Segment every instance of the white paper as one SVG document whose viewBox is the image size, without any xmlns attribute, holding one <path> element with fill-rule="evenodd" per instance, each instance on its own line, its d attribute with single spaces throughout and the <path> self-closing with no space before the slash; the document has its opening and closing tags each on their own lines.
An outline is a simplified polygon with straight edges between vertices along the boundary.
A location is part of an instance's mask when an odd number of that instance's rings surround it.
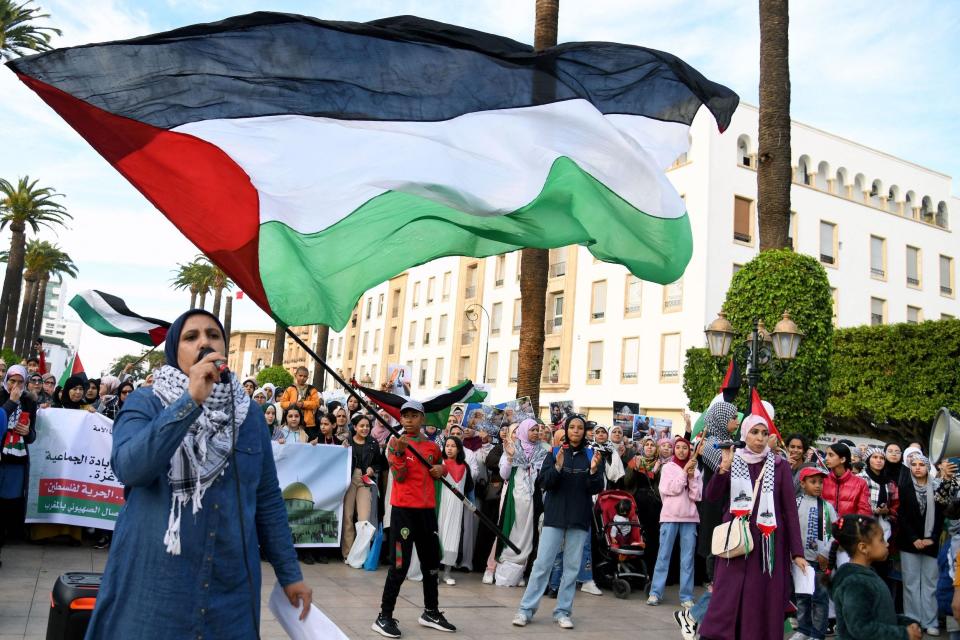
<svg viewBox="0 0 960 640">
<path fill-rule="evenodd" d="M 816 574 L 813 568 L 808 566 L 805 572 L 795 564 L 791 564 L 792 574 L 794 585 L 794 590 L 796 594 L 800 594 L 813 595 L 815 588 L 815 578 Z"/>
<path fill-rule="evenodd" d="M 315 604 L 311 604 L 311 610 L 305 621 L 299 621 L 300 608 L 292 606 L 278 583 L 276 583 L 269 599 L 269 608 L 280 625 L 292 640 L 350 640 L 333 622 L 331 622 Z"/>
</svg>

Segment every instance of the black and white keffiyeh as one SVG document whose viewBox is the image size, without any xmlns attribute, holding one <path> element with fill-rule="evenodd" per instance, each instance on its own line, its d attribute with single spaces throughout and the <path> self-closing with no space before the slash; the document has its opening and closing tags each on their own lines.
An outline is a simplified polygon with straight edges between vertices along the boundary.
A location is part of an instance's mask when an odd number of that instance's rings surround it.
<svg viewBox="0 0 960 640">
<path fill-rule="evenodd" d="M 165 550 L 172 555 L 180 555 L 180 524 L 182 507 L 192 500 L 192 513 L 196 514 L 202 507 L 204 493 L 225 470 L 234 442 L 233 424 L 242 424 L 248 412 L 250 399 L 234 376 L 229 383 L 216 383 L 210 395 L 202 405 L 202 412 L 189 428 L 183 440 L 171 459 L 168 477 L 172 492 L 172 501 L 167 530 L 164 535 Z M 188 391 L 189 377 L 174 366 L 165 365 L 156 374 L 152 390 L 165 408 L 177 401 Z"/>
<path fill-rule="evenodd" d="M 736 450 L 731 467 L 730 512 L 736 517 L 750 517 L 754 503 L 753 495 L 754 487 L 750 477 L 749 465 L 763 461 L 759 479 L 760 483 L 756 523 L 762 535 L 762 563 L 764 572 L 771 576 L 774 566 L 774 548 L 777 525 L 774 490 L 775 486 L 775 471 L 776 457 L 768 446 L 762 453 L 754 453 L 746 449 Z M 747 417 L 740 428 L 745 432 L 758 421 L 767 423 L 762 417 L 753 415 Z"/>
<path fill-rule="evenodd" d="M 704 436 L 706 443 L 701 453 L 702 458 L 711 471 L 716 471 L 720 464 L 722 456 L 721 450 L 715 448 L 713 444 L 727 440 L 731 437 L 728 431 L 727 426 L 730 420 L 738 415 L 738 408 L 733 404 L 720 400 L 711 405 L 704 416 L 705 430 Z"/>
</svg>

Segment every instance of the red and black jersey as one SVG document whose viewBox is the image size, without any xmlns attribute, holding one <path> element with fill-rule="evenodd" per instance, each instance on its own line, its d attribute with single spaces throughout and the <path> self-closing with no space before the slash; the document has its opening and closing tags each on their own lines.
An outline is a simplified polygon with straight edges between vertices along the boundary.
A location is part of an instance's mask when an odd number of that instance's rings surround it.
<svg viewBox="0 0 960 640">
<path fill-rule="evenodd" d="M 435 492 L 434 479 L 430 477 L 428 468 L 420 462 L 410 450 L 413 446 L 432 465 L 440 464 L 442 459 L 440 448 L 434 441 L 421 437 L 412 438 L 408 436 L 407 448 L 401 455 L 395 451 L 396 438 L 391 438 L 387 446 L 388 459 L 394 480 L 390 502 L 393 507 L 420 508 L 435 508 Z"/>
</svg>

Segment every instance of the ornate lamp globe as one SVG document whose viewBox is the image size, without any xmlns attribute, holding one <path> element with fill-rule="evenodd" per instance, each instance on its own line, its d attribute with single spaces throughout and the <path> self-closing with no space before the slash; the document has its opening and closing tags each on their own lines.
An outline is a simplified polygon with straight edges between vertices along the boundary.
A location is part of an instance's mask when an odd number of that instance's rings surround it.
<svg viewBox="0 0 960 640">
<path fill-rule="evenodd" d="M 712 356 L 717 357 L 723 357 L 727 356 L 730 350 L 735 333 L 733 326 L 727 319 L 725 313 L 721 311 L 718 316 L 705 330 L 709 350 Z"/>
<path fill-rule="evenodd" d="M 779 359 L 790 360 L 795 358 L 800 344 L 804 335 L 792 320 L 788 311 L 785 311 L 782 318 L 777 324 L 772 335 L 774 350 Z"/>
</svg>

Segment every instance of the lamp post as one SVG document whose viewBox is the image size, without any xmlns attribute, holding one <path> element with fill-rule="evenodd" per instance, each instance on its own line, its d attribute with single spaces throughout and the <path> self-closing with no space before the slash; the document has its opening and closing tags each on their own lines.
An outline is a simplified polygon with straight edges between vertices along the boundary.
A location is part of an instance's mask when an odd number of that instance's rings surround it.
<svg viewBox="0 0 960 640">
<path fill-rule="evenodd" d="M 758 386 L 761 367 L 771 362 L 771 358 L 775 355 L 782 367 L 794 359 L 804 335 L 790 317 L 789 311 L 785 311 L 771 335 L 766 329 L 762 320 L 756 319 L 748 340 L 736 347 L 734 351 L 734 357 L 746 357 L 747 365 L 746 376 L 751 393 Z M 711 355 L 717 358 L 725 358 L 730 352 L 736 332 L 721 310 L 718 317 L 704 330 Z"/>
<path fill-rule="evenodd" d="M 487 327 L 484 345 L 484 352 L 483 359 L 481 383 L 486 384 L 486 372 L 489 347 L 489 335 L 491 323 L 490 316 L 487 310 L 481 305 L 477 303 L 473 303 L 465 308 L 464 312 L 466 319 L 475 325 L 481 325 L 480 311 L 487 317 Z"/>
</svg>

